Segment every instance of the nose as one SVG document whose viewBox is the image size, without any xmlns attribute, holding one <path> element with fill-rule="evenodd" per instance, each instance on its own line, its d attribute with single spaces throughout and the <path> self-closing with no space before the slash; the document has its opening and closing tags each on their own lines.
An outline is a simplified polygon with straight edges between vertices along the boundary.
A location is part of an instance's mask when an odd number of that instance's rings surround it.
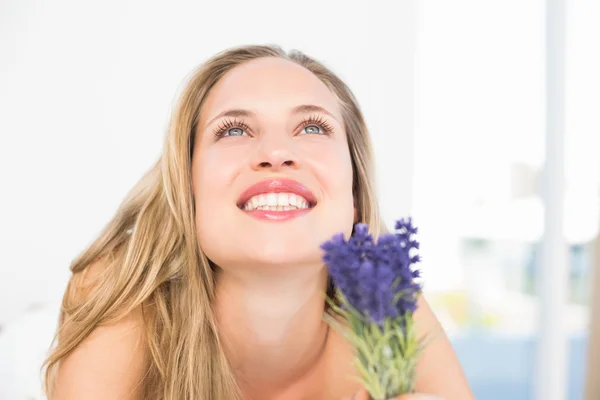
<svg viewBox="0 0 600 400">
<path fill-rule="evenodd" d="M 292 145 L 291 140 L 287 139 L 281 140 L 266 140 L 260 144 L 252 162 L 252 168 L 255 170 L 266 170 L 264 169 L 279 170 L 288 167 L 294 168 L 298 166 L 298 160 L 291 147 Z"/>
</svg>

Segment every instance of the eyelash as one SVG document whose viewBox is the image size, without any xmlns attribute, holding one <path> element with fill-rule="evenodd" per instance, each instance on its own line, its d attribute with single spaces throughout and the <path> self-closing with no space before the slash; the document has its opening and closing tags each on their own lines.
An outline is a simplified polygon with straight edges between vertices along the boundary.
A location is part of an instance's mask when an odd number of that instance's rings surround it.
<svg viewBox="0 0 600 400">
<path fill-rule="evenodd" d="M 225 119 L 214 131 L 214 135 L 218 138 L 223 137 L 227 131 L 233 128 L 239 128 L 245 131 L 249 130 L 248 125 L 243 121 L 236 118 L 232 120 L 230 119 Z"/>
<path fill-rule="evenodd" d="M 234 128 L 238 128 L 246 131 L 250 130 L 249 126 L 242 120 L 236 119 L 227 119 L 222 122 L 213 132 L 216 137 L 220 138 L 224 137 L 227 131 Z M 309 126 L 315 125 L 322 129 L 323 133 L 321 134 L 329 136 L 333 131 L 333 126 L 320 115 L 315 115 L 304 119 L 299 126 L 303 129 Z"/>
</svg>

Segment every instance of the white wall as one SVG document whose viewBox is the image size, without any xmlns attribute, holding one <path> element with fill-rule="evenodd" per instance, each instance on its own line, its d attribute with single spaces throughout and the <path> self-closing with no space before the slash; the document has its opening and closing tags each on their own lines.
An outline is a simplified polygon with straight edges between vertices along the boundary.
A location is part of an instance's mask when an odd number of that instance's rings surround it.
<svg viewBox="0 0 600 400">
<path fill-rule="evenodd" d="M 243 44 L 278 43 L 286 49 L 297 48 L 325 62 L 349 84 L 360 101 L 374 137 L 380 172 L 382 204 L 389 221 L 410 212 L 412 193 L 412 96 L 414 28 L 414 0 L 387 7 L 348 4 L 344 1 L 286 3 L 278 1 L 190 2 L 109 1 L 91 2 L 60 0 L 5 0 L 0 5 L 0 329 L 0 399 L 38 398 L 39 394 L 39 368 L 52 336 L 59 302 L 69 275 L 69 262 L 94 238 L 116 209 L 124 195 L 158 157 L 171 107 L 186 76 L 202 61 L 226 47 Z"/>
<path fill-rule="evenodd" d="M 251 43 L 277 43 L 288 49 L 297 48 L 325 62 L 350 84 L 362 105 L 375 139 L 383 208 L 389 221 L 405 215 L 411 209 L 413 89 L 414 1 L 376 3 L 338 1 L 290 3 L 278 1 L 190 2 L 109 1 L 93 2 L 58 0 L 4 0 L 0 5 L 0 303 L 0 326 L 7 326 L 32 305 L 58 301 L 69 275 L 68 264 L 93 239 L 115 210 L 123 196 L 159 155 L 170 109 L 186 75 L 203 60 L 228 46 Z"/>
</svg>

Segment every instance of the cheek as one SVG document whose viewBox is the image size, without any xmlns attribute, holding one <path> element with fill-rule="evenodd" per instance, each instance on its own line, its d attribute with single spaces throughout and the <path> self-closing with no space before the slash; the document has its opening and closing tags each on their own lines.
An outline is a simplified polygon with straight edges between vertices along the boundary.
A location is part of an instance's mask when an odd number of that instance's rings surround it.
<svg viewBox="0 0 600 400">
<path fill-rule="evenodd" d="M 196 207 L 201 208 L 213 207 L 217 204 L 222 204 L 223 196 L 234 179 L 239 170 L 240 157 L 232 156 L 230 152 L 219 151 L 219 149 L 212 149 L 209 151 L 200 152 L 192 165 L 192 176 Z"/>
<path fill-rule="evenodd" d="M 232 195 L 230 188 L 232 182 L 239 172 L 240 159 L 232 156 L 227 152 L 212 149 L 199 153 L 194 160 L 192 167 L 192 180 L 195 209 L 195 222 L 199 241 L 202 248 L 209 249 L 213 247 L 212 239 L 219 236 L 217 230 L 222 224 L 224 218 L 228 218 L 236 199 Z"/>
<path fill-rule="evenodd" d="M 234 204 L 236 199 L 231 194 L 230 184 L 235 178 L 239 170 L 240 161 L 232 157 L 227 153 L 214 148 L 199 151 L 192 165 L 192 182 L 194 195 L 195 215 L 194 219 L 199 247 L 208 258 L 217 264 L 221 264 L 224 244 L 222 228 L 231 217 L 231 204 Z"/>
<path fill-rule="evenodd" d="M 339 201 L 343 199 L 352 200 L 353 172 L 351 159 L 348 147 L 344 142 L 340 142 L 312 151 L 312 163 L 318 179 L 326 194 Z"/>
<path fill-rule="evenodd" d="M 312 169 L 315 173 L 315 176 L 324 192 L 324 196 L 327 218 L 336 232 L 343 232 L 350 235 L 354 221 L 355 215 L 353 189 L 353 171 L 351 159 L 347 144 L 343 143 L 336 143 L 321 149 L 314 149 L 311 159 Z"/>
</svg>

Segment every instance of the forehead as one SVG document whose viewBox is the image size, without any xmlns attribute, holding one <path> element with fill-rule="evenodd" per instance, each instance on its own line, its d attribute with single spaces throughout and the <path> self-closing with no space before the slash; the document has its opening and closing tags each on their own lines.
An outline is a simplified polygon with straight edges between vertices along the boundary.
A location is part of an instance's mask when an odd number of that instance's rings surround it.
<svg viewBox="0 0 600 400">
<path fill-rule="evenodd" d="M 293 62 L 278 58 L 262 58 L 247 62 L 227 72 L 210 91 L 202 107 L 200 119 L 205 121 L 213 115 L 227 109 L 241 108 L 253 111 L 258 114 L 275 112 L 279 111 L 286 112 L 299 105 L 308 104 L 320 106 L 328 110 L 340 121 L 342 120 L 338 98 L 323 82 L 307 69 Z"/>
</svg>

